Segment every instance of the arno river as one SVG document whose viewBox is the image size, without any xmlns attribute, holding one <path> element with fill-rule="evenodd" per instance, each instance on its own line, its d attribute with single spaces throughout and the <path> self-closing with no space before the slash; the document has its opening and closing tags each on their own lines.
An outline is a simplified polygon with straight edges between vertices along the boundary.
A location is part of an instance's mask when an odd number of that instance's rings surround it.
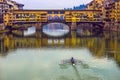
<svg viewBox="0 0 120 80">
<path fill-rule="evenodd" d="M 49 37 L 45 35 L 41 32 L 37 30 L 36 34 L 29 36 L 24 37 L 13 35 L 15 34 L 1 34 L 0 47 L 0 80 L 120 80 L 120 33 L 112 32 L 104 32 L 101 34 L 97 36 L 92 36 L 87 32 L 86 34 L 82 34 L 82 35 L 77 31 L 72 31 L 62 37 Z M 62 64 L 63 59 L 64 60 L 68 60 L 72 57 L 73 57 L 78 60 L 80 60 L 85 64 L 76 64 L 74 67 L 70 64 Z"/>
</svg>

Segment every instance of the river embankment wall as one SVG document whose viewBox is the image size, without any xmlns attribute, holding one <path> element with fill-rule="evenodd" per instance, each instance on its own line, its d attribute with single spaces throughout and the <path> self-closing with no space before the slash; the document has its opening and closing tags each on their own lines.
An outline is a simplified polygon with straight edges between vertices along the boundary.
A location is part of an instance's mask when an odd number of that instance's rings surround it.
<svg viewBox="0 0 120 80">
<path fill-rule="evenodd" d="M 105 22 L 104 28 L 103 29 L 107 31 L 113 31 L 120 32 L 120 23 L 109 22 Z"/>
</svg>

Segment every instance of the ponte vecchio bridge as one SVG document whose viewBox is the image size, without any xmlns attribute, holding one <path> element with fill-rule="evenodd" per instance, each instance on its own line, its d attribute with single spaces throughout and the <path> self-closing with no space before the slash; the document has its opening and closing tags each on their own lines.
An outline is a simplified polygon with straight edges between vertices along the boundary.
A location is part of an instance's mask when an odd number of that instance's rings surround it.
<svg viewBox="0 0 120 80">
<path fill-rule="evenodd" d="M 4 20 L 5 26 L 17 27 L 15 26 L 19 25 L 19 28 L 26 24 L 29 25 L 35 25 L 37 29 L 42 29 L 43 25 L 56 22 L 63 23 L 69 26 L 71 30 L 75 30 L 79 27 L 84 26 L 82 25 L 86 25 L 93 28 L 93 29 L 96 28 L 101 30 L 103 27 L 102 17 L 101 10 L 10 10 L 12 11 L 7 11 L 4 15 Z"/>
</svg>

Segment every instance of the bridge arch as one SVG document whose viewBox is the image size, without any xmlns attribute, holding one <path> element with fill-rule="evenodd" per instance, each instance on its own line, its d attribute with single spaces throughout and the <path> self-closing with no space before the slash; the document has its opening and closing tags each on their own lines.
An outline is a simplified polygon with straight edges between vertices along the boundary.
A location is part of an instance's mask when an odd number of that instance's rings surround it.
<svg viewBox="0 0 120 80">
<path fill-rule="evenodd" d="M 78 34 L 81 35 L 86 36 L 84 35 L 89 36 L 98 35 L 103 33 L 103 27 L 102 23 L 94 23 L 90 22 L 92 23 L 88 22 L 84 22 L 82 23 L 78 23 L 77 25 L 77 29 L 76 29 Z"/>
<path fill-rule="evenodd" d="M 42 34 L 43 32 L 44 36 L 51 37 L 61 37 L 65 36 L 70 32 L 70 28 L 67 24 L 58 22 L 52 22 L 54 23 L 50 22 L 52 23 L 47 23 L 42 26 Z"/>
</svg>

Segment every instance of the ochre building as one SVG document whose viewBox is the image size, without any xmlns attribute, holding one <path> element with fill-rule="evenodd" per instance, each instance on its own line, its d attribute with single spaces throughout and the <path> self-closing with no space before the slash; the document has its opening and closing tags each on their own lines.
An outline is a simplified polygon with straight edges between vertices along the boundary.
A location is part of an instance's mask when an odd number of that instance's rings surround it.
<svg viewBox="0 0 120 80">
<path fill-rule="evenodd" d="M 93 21 L 100 21 L 102 20 L 101 15 L 101 10 L 13 10 L 6 12 L 4 15 L 4 24 L 7 25 L 11 25 L 16 24 L 21 22 L 24 23 L 40 22 L 42 22 L 55 21 L 53 22 L 58 21 L 73 22 L 85 22 L 90 21 L 88 22 Z"/>
</svg>

